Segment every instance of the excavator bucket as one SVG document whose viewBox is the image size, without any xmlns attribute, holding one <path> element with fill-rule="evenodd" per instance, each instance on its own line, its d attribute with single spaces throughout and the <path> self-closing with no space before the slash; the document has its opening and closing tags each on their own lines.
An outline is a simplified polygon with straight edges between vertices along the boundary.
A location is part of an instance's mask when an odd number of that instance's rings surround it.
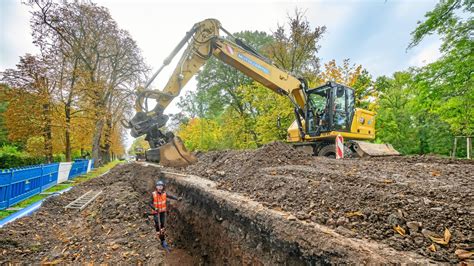
<svg viewBox="0 0 474 266">
<path fill-rule="evenodd" d="M 400 153 L 394 149 L 392 145 L 390 144 L 377 144 L 361 141 L 352 141 L 355 143 L 354 148 L 354 149 L 360 157 L 374 156 L 395 156 L 400 155 Z"/>
<path fill-rule="evenodd" d="M 194 163 L 197 161 L 197 158 L 185 148 L 184 144 L 179 137 L 174 137 L 171 141 L 159 147 L 159 162 L 162 166 L 171 167 L 184 167 Z"/>
</svg>

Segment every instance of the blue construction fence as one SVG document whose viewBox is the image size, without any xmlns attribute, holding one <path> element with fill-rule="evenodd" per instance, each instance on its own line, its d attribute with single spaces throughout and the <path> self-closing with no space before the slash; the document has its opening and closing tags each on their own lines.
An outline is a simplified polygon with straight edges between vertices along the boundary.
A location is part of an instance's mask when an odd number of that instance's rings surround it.
<svg viewBox="0 0 474 266">
<path fill-rule="evenodd" d="M 40 193 L 57 184 L 86 173 L 93 169 L 94 160 L 81 159 L 73 162 L 65 163 L 56 163 L 39 165 L 1 170 L 0 175 L 0 210 L 3 210 L 12 206 L 24 200 Z"/>
</svg>

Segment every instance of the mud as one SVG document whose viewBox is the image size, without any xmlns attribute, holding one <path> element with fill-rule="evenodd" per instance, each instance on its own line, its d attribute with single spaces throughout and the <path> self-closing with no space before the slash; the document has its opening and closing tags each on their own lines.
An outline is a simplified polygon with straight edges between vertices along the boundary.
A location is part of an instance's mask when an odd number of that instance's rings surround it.
<svg viewBox="0 0 474 266">
<path fill-rule="evenodd" d="M 59 196 L 46 200 L 40 210 L 32 215 L 13 222 L 0 229 L 0 265 L 9 262 L 28 264 L 35 263 L 99 263 L 106 262 L 112 264 L 120 263 L 131 264 L 141 264 L 145 263 L 154 265 L 166 263 L 175 266 L 176 258 L 167 256 L 156 239 L 153 227 L 142 214 L 147 211 L 145 202 L 149 200 L 147 194 L 153 186 L 154 180 L 160 176 L 160 171 L 156 168 L 133 165 L 123 165 L 112 169 L 110 173 L 86 182 Z M 94 202 L 81 212 L 63 209 L 67 204 L 91 189 L 100 189 L 104 191 Z M 191 255 L 183 256 L 179 259 L 190 261 L 196 261 Z"/>
<path fill-rule="evenodd" d="M 213 152 L 198 154 L 199 162 L 183 171 L 206 177 L 217 182 L 220 189 L 236 192 L 262 203 L 266 207 L 291 213 L 300 221 L 312 222 L 329 227 L 348 238 L 374 241 L 391 247 L 399 251 L 414 252 L 427 258 L 442 262 L 458 263 L 460 259 L 454 254 L 457 249 L 472 249 L 474 245 L 474 189 L 474 161 L 445 159 L 436 157 L 420 156 L 338 160 L 310 156 L 287 145 L 280 143 L 271 143 L 257 150 Z M 433 243 L 429 235 L 443 235 L 446 227 L 452 235 L 447 245 Z M 394 226 L 399 226 L 405 230 L 403 235 L 394 230 Z M 434 244 L 436 252 L 427 248 Z"/>
</svg>

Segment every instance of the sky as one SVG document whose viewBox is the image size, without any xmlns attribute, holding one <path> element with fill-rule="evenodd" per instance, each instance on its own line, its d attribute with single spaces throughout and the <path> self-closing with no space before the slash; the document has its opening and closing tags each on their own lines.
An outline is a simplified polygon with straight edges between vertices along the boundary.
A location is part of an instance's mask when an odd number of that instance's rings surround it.
<svg viewBox="0 0 474 266">
<path fill-rule="evenodd" d="M 292 14 L 296 8 L 303 10 L 311 26 L 327 26 L 327 31 L 320 42 L 321 48 L 319 53 L 322 63 L 335 59 L 337 63 L 341 63 L 343 59 L 350 58 L 352 63 L 360 64 L 374 76 L 389 75 L 396 71 L 404 70 L 412 66 L 422 66 L 434 61 L 440 56 L 439 49 L 441 42 L 436 36 L 427 38 L 415 48 L 406 50 L 410 40 L 410 35 L 426 12 L 433 9 L 437 1 L 431 0 L 360 0 L 283 1 L 215 0 L 200 1 L 180 0 L 169 1 L 135 0 L 92 0 L 97 4 L 108 8 L 112 16 L 117 22 L 120 28 L 128 30 L 141 49 L 147 64 L 155 70 L 160 67 L 163 61 L 195 22 L 208 18 L 217 18 L 229 32 L 237 32 L 245 30 L 258 30 L 270 33 L 287 21 L 288 14 Z M 37 48 L 32 44 L 31 31 L 29 27 L 30 11 L 29 7 L 22 5 L 20 0 L 0 0 L 0 71 L 10 68 L 14 68 L 20 57 L 26 53 L 38 53 Z M 175 65 L 171 64 L 166 70 L 162 72 L 151 86 L 156 89 L 163 88 Z M 191 80 L 183 90 L 181 96 L 186 91 L 196 89 L 196 80 Z M 170 113 L 179 113 L 175 100 L 165 112 Z M 173 62 L 178 62 L 178 56 Z"/>
</svg>

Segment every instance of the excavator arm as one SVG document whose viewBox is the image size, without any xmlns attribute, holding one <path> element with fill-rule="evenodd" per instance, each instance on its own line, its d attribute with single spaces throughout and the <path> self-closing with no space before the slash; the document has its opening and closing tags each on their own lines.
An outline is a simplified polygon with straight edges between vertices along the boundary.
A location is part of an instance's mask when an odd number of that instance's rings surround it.
<svg viewBox="0 0 474 266">
<path fill-rule="evenodd" d="M 219 21 L 214 19 L 208 19 L 195 24 L 166 59 L 158 70 L 150 79 L 143 88 L 137 89 L 136 112 L 135 117 L 123 124 L 130 129 L 132 137 L 138 137 L 146 134 L 146 139 L 150 144 L 151 149 L 147 153 L 147 158 L 153 161 L 159 161 L 162 165 L 177 166 L 184 166 L 197 160 L 187 152 L 181 140 L 169 132 L 165 133 L 161 129 L 168 122 L 168 117 L 163 112 L 173 99 L 178 96 L 185 85 L 199 70 L 211 56 L 215 56 L 222 61 L 242 72 L 276 93 L 288 96 L 295 108 L 295 113 L 302 115 L 306 100 L 304 91 L 306 83 L 273 65 L 271 61 L 258 53 L 240 40 L 234 37 L 222 27 Z M 169 64 L 176 55 L 187 43 L 186 48 L 171 76 L 163 90 L 152 90 L 148 88 L 153 81 L 165 66 Z M 148 107 L 148 99 L 154 99 L 158 104 L 150 111 Z M 227 34 L 228 38 L 220 36 L 221 31 Z"/>
</svg>

